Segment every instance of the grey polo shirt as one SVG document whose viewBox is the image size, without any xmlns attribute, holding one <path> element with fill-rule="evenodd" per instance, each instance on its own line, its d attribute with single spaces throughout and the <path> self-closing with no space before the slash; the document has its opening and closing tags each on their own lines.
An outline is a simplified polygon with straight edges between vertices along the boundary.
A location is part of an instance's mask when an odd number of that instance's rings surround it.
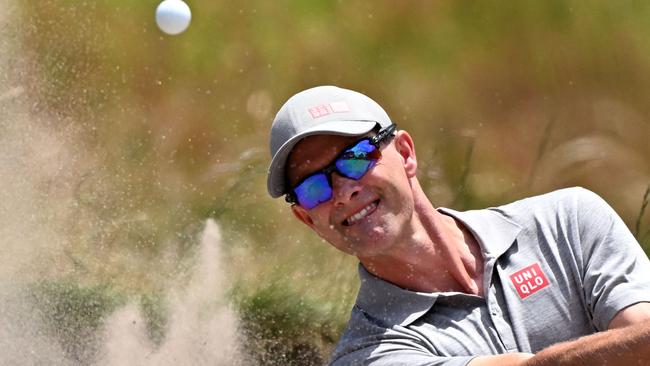
<svg viewBox="0 0 650 366">
<path fill-rule="evenodd" d="M 446 209 L 438 210 L 459 220 L 475 235 L 484 256 L 484 298 L 457 292 L 424 293 L 405 290 L 370 274 L 360 264 L 361 287 L 347 327 L 332 357 L 332 365 L 465 365 L 475 356 L 517 352 L 536 352 L 555 343 L 572 339 L 606 329 L 617 312 L 633 304 L 650 301 L 650 264 L 647 257 L 618 215 L 596 194 L 581 188 L 570 188 L 495 208 L 463 212 Z"/>
</svg>

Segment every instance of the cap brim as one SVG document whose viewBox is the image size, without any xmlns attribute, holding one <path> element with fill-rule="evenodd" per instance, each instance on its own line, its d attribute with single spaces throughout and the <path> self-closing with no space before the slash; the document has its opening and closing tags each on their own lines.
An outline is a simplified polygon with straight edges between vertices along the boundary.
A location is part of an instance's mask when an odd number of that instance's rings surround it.
<svg viewBox="0 0 650 366">
<path fill-rule="evenodd" d="M 279 197 L 288 192 L 285 186 L 285 169 L 286 161 L 292 149 L 299 141 L 308 136 L 323 134 L 347 136 L 358 136 L 363 135 L 371 131 L 378 123 L 374 121 L 333 121 L 320 124 L 304 131 L 294 136 L 283 144 L 274 155 L 268 170 L 267 187 L 269 194 L 274 198 Z"/>
</svg>

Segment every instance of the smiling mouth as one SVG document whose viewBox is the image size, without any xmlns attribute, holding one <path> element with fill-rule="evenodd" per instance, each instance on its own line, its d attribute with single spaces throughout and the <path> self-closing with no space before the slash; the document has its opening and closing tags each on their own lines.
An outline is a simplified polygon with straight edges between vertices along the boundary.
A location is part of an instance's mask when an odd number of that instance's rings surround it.
<svg viewBox="0 0 650 366">
<path fill-rule="evenodd" d="M 345 226 L 349 226 L 352 225 L 360 220 L 364 218 L 373 212 L 374 212 L 378 205 L 379 201 L 380 200 L 376 200 L 371 203 L 356 213 L 345 220 L 341 223 Z"/>
</svg>

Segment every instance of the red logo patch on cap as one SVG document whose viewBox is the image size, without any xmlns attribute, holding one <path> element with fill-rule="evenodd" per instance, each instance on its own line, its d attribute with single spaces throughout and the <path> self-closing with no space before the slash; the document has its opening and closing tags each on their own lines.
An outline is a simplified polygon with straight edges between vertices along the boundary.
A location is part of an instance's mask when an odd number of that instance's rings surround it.
<svg viewBox="0 0 650 366">
<path fill-rule="evenodd" d="M 325 105 L 321 105 L 310 108 L 309 107 L 309 112 L 314 119 L 328 115 L 331 113 L 327 106 Z"/>
<path fill-rule="evenodd" d="M 510 275 L 511 280 L 521 299 L 524 299 L 549 285 L 549 281 L 542 271 L 538 263 L 529 266 Z"/>
<path fill-rule="evenodd" d="M 328 105 L 325 104 L 309 108 L 309 112 L 313 119 L 322 117 L 328 115 L 332 113 L 341 113 L 351 111 L 348 105 L 344 100 L 339 102 L 333 102 Z"/>
</svg>

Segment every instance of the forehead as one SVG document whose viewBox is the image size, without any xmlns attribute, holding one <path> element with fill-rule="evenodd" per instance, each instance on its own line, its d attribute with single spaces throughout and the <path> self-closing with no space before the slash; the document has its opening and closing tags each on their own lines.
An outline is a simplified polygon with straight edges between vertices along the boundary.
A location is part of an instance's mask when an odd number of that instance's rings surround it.
<svg viewBox="0 0 650 366">
<path fill-rule="evenodd" d="M 324 167 L 328 164 L 346 147 L 364 136 L 315 135 L 309 136 L 301 140 L 292 150 L 287 160 L 286 171 L 289 183 L 293 185 L 301 179 L 311 173 Z"/>
</svg>

